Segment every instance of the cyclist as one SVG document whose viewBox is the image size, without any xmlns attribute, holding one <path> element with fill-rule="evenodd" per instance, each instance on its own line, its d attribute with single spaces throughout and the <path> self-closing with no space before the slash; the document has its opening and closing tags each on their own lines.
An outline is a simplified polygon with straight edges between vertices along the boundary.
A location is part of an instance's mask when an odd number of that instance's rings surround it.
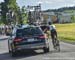
<svg viewBox="0 0 75 60">
<path fill-rule="evenodd" d="M 57 33 L 55 25 L 54 25 L 50 22 L 49 21 L 49 26 L 51 34 L 51 35 L 53 46 L 55 49 L 55 40 L 58 40 L 57 39 Z M 55 38 L 56 36 L 56 39 Z"/>
</svg>

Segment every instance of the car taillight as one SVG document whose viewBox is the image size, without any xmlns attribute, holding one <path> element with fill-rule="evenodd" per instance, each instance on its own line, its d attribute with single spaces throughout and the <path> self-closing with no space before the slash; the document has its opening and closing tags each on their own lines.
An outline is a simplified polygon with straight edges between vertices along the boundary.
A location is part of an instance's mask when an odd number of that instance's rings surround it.
<svg viewBox="0 0 75 60">
<path fill-rule="evenodd" d="M 41 38 L 43 38 L 41 39 L 45 38 L 45 35 L 41 35 L 41 36 L 38 37 Z"/>
<path fill-rule="evenodd" d="M 15 37 L 14 42 L 19 42 L 23 40 L 20 38 L 16 38 Z"/>
</svg>

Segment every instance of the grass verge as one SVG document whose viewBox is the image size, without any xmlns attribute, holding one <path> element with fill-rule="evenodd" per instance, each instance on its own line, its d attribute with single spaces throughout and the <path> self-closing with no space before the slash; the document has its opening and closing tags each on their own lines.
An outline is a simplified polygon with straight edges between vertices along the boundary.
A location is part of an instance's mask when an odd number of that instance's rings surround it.
<svg viewBox="0 0 75 60">
<path fill-rule="evenodd" d="M 62 40 L 70 42 L 75 42 L 75 23 L 71 23 L 69 24 L 55 24 L 58 34 L 58 36 L 59 40 Z"/>
</svg>

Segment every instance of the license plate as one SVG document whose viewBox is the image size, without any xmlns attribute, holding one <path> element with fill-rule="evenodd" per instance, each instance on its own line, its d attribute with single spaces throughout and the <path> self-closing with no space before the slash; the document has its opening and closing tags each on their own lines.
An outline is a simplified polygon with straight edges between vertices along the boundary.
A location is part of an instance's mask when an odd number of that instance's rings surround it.
<svg viewBox="0 0 75 60">
<path fill-rule="evenodd" d="M 35 41 L 33 37 L 32 39 L 28 39 L 28 42 L 32 42 Z"/>
</svg>

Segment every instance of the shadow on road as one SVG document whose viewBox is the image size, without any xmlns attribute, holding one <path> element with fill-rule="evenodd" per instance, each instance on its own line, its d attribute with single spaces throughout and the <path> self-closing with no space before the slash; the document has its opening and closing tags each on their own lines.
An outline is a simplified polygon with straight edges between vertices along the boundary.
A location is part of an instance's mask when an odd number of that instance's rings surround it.
<svg viewBox="0 0 75 60">
<path fill-rule="evenodd" d="M 73 49 L 68 49 L 70 50 L 64 49 L 63 49 L 59 51 L 53 50 L 49 52 L 52 53 L 73 53 L 71 52 L 75 53 L 75 50 Z"/>
<path fill-rule="evenodd" d="M 34 51 L 27 51 L 25 52 L 20 52 L 20 53 L 15 56 L 17 57 L 11 57 L 8 52 L 6 53 L 4 53 L 0 54 L 0 60 L 13 60 L 25 58 L 35 56 L 39 55 L 43 55 L 45 53 L 41 52 L 38 53 Z M 58 53 L 62 54 L 62 53 L 66 54 L 64 53 L 70 53 L 71 52 L 75 53 L 75 50 L 67 50 L 69 51 L 65 50 L 60 50 L 62 51 L 58 52 L 54 50 L 49 53 L 46 54 Z"/>
<path fill-rule="evenodd" d="M 15 56 L 17 57 L 11 57 L 8 52 L 6 53 L 4 53 L 0 54 L 0 60 L 14 60 L 24 58 L 30 57 L 38 55 L 43 54 L 43 52 L 39 53 L 38 53 L 34 51 L 28 51 L 24 52 L 20 52 L 20 53 Z"/>
</svg>

